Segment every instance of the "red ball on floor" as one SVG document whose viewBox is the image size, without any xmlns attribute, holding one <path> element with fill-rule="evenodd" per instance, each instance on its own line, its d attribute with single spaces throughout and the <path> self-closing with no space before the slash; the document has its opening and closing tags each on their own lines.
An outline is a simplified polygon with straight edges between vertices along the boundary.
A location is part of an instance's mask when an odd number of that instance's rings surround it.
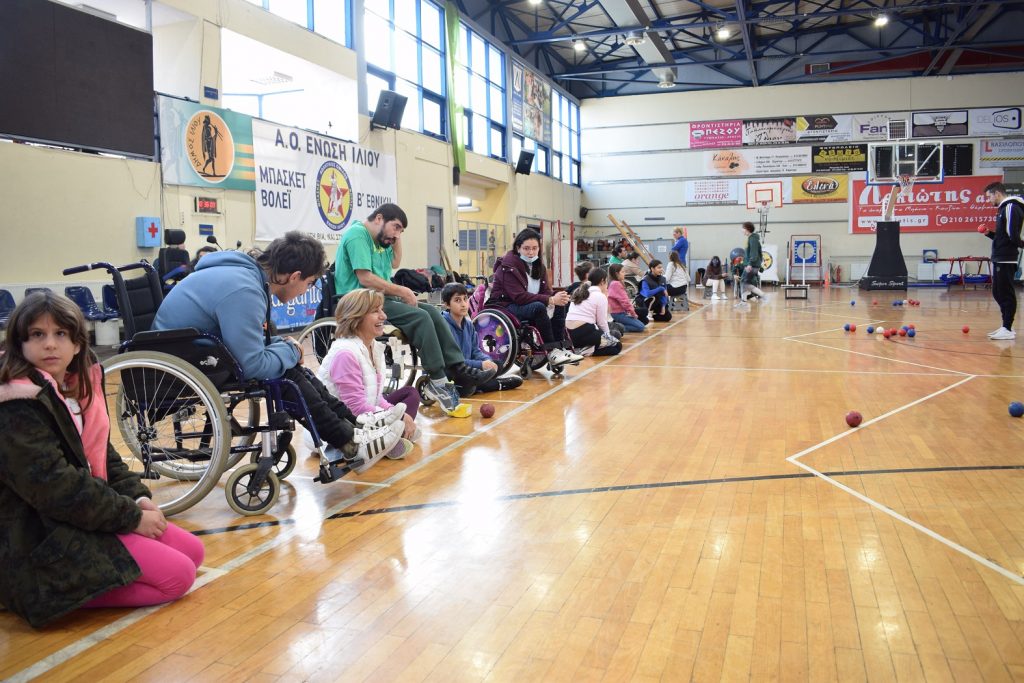
<svg viewBox="0 0 1024 683">
<path fill-rule="evenodd" d="M 845 418 L 848 425 L 852 428 L 856 428 L 861 424 L 862 420 L 862 416 L 859 412 L 855 411 L 851 411 L 846 414 Z"/>
<path fill-rule="evenodd" d="M 488 403 L 483 403 L 480 408 L 480 413 L 482 417 L 487 418 L 491 418 L 495 413 L 495 405 Z"/>
</svg>

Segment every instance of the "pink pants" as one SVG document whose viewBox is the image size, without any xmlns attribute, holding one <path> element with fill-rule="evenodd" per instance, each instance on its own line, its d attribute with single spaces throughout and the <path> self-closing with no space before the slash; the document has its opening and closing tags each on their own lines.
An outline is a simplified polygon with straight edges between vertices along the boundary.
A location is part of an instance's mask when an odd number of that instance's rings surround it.
<svg viewBox="0 0 1024 683">
<path fill-rule="evenodd" d="M 138 534 L 118 534 L 119 539 L 127 549 L 142 571 L 141 575 L 131 584 L 113 589 L 92 600 L 84 606 L 88 608 L 137 607 L 153 605 L 173 601 L 183 596 L 191 587 L 195 580 L 197 568 L 202 564 L 205 550 L 199 538 L 168 522 L 166 530 L 159 539 L 151 539 Z"/>
</svg>

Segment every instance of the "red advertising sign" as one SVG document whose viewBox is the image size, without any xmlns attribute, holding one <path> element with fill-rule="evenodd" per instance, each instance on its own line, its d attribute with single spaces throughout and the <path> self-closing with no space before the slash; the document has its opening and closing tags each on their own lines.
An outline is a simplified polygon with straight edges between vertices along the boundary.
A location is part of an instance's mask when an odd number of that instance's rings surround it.
<svg viewBox="0 0 1024 683">
<path fill-rule="evenodd" d="M 690 123 L 690 149 L 738 147 L 742 145 L 743 123 L 740 119 L 724 121 L 694 122 Z"/>
<path fill-rule="evenodd" d="M 1003 177 L 996 175 L 984 176 L 947 176 L 942 184 L 919 184 L 914 186 L 912 196 L 908 199 L 899 196 L 893 218 L 899 222 L 903 233 L 960 232 L 975 232 L 980 224 L 994 224 L 995 210 L 985 199 L 984 188 L 992 182 L 1001 182 Z M 862 179 L 851 180 L 850 197 L 850 218 L 851 232 L 855 234 L 867 234 L 872 232 L 882 213 L 882 200 L 891 190 L 891 186 L 870 186 Z"/>
</svg>

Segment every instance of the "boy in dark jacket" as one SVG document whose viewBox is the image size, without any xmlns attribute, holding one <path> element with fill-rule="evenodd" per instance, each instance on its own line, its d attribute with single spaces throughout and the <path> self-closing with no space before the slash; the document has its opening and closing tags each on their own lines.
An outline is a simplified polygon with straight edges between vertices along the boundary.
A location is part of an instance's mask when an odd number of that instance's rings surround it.
<svg viewBox="0 0 1024 683">
<path fill-rule="evenodd" d="M 466 286 L 460 283 L 449 283 L 442 289 L 441 298 L 446 309 L 442 314 L 450 327 L 455 340 L 459 345 L 468 366 L 484 370 L 498 370 L 497 366 L 480 348 L 476 331 L 472 321 L 468 318 L 469 304 L 469 292 Z M 460 395 L 465 397 L 477 393 L 514 389 L 522 385 L 522 378 L 517 376 L 493 378 L 479 385 L 466 385 L 455 382 Z"/>
<path fill-rule="evenodd" d="M 1016 335 L 1012 328 L 1017 306 L 1017 301 L 1013 283 L 1017 268 L 1024 216 L 1024 202 L 1018 197 L 1007 197 L 1005 184 L 997 182 L 989 185 L 985 188 L 986 199 L 997 209 L 995 230 L 987 230 L 984 225 L 978 227 L 985 229 L 984 235 L 992 240 L 992 295 L 1000 308 L 1002 319 L 1002 326 L 987 335 L 994 340 L 1014 340 Z"/>
<path fill-rule="evenodd" d="M 741 278 L 742 285 L 739 306 L 754 298 L 759 300 L 765 297 L 765 293 L 754 284 L 763 264 L 763 256 L 759 237 L 756 233 L 753 223 L 748 221 L 743 223 L 742 228 L 747 240 L 747 244 Z"/>
</svg>

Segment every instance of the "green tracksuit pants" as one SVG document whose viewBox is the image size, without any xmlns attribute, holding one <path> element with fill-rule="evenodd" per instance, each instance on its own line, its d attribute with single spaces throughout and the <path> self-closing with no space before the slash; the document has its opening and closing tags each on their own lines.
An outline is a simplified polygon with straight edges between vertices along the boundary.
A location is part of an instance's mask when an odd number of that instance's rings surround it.
<svg viewBox="0 0 1024 683">
<path fill-rule="evenodd" d="M 439 309 L 429 304 L 423 304 L 413 307 L 396 298 L 386 296 L 383 308 L 390 323 L 402 331 L 419 355 L 421 365 L 432 379 L 443 379 L 447 377 L 445 368 L 464 362 L 463 355 Z"/>
</svg>

